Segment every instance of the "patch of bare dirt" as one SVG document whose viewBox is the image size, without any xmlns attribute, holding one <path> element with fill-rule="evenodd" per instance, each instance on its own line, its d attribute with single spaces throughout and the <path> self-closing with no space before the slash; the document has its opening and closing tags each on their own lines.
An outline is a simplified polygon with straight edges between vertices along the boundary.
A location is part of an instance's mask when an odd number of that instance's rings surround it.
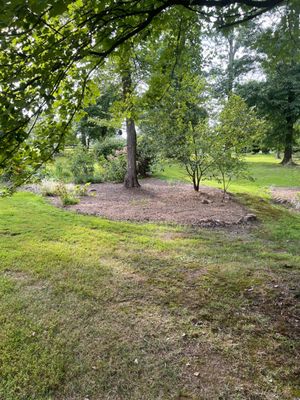
<svg viewBox="0 0 300 400">
<path fill-rule="evenodd" d="M 4 269 L 4 276 L 5 276 L 13 280 L 18 281 L 26 281 L 29 279 L 29 275 L 26 273 L 22 271 L 6 269 L 5 271 Z"/>
<path fill-rule="evenodd" d="M 274 200 L 278 203 L 285 205 L 290 206 L 299 211 L 300 211 L 300 187 L 271 187 L 270 191 Z"/>
<path fill-rule="evenodd" d="M 194 191 L 190 185 L 182 183 L 170 183 L 156 179 L 150 178 L 142 181 L 142 187 L 137 189 L 125 189 L 122 184 L 103 183 L 101 184 L 94 184 L 90 186 L 90 195 L 86 197 L 82 197 L 79 204 L 65 207 L 80 213 L 100 216 L 115 220 L 137 221 L 142 222 L 147 221 L 186 224 L 196 226 L 224 226 L 244 222 L 243 218 L 249 214 L 246 208 L 240 204 L 231 196 L 227 199 L 223 200 L 223 194 L 221 190 L 208 187 L 201 187 L 198 193 Z M 60 206 L 59 198 L 54 198 L 52 201 L 55 205 Z"/>
<path fill-rule="evenodd" d="M 48 284 L 43 281 L 32 276 L 31 274 L 24 271 L 6 269 L 3 273 L 4 273 L 5 278 L 6 277 L 27 289 L 31 291 L 32 290 L 36 291 L 37 290 L 43 290 L 48 288 Z"/>
</svg>

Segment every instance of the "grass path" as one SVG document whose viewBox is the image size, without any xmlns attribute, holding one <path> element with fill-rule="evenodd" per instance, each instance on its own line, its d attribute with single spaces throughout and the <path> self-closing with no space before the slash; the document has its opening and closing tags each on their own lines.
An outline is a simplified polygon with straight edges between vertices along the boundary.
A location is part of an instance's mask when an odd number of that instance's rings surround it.
<svg viewBox="0 0 300 400">
<path fill-rule="evenodd" d="M 299 297 L 300 235 L 300 216 L 271 205 L 267 202 L 244 197 L 243 201 L 251 206 L 264 222 L 251 233 L 199 230 L 160 225 L 113 222 L 94 217 L 81 216 L 52 207 L 39 197 L 28 193 L 19 193 L 14 196 L 0 201 L 0 400 L 82 400 L 231 399 L 294 399 L 300 396 L 299 380 L 299 344 L 297 334 L 296 302 Z"/>
</svg>

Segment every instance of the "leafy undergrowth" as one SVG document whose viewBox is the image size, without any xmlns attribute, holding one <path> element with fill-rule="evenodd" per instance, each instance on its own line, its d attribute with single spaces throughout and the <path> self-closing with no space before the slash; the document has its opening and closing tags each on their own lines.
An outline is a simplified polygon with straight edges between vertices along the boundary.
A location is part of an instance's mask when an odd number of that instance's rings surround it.
<svg viewBox="0 0 300 400">
<path fill-rule="evenodd" d="M 69 213 L 46 204 L 40 197 L 27 193 L 18 193 L 14 197 L 0 200 L 0 299 L 0 400 L 80 400 L 202 399 L 295 399 L 299 397 L 299 317 L 295 306 L 299 298 L 300 234 L 300 216 L 271 205 L 265 200 L 243 197 L 243 201 L 253 208 L 263 222 L 250 231 L 198 230 L 162 225 L 121 223 Z"/>
</svg>

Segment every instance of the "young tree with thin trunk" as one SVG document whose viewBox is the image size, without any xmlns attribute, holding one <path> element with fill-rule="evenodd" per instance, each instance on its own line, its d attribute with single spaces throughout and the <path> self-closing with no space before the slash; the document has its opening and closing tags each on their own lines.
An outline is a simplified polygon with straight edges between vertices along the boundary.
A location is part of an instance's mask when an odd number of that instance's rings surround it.
<svg viewBox="0 0 300 400">
<path fill-rule="evenodd" d="M 259 118 L 254 110 L 248 107 L 245 101 L 240 97 L 232 93 L 225 103 L 219 117 L 218 123 L 214 129 L 215 133 L 215 139 L 213 149 L 212 147 L 214 176 L 222 185 L 224 196 L 227 192 L 229 185 L 234 177 L 239 177 L 250 178 L 244 160 L 244 156 L 247 149 L 252 142 L 254 137 L 259 137 L 264 134 L 266 127 L 265 121 Z"/>
<path fill-rule="evenodd" d="M 177 79 L 174 80 L 161 100 L 158 106 L 149 111 L 146 116 L 148 126 L 154 126 L 155 128 L 152 134 L 157 144 L 161 156 L 165 159 L 179 162 L 185 169 L 192 182 L 195 191 L 199 191 L 200 183 L 203 179 L 207 177 L 207 172 L 212 162 L 212 158 L 210 148 L 212 147 L 214 138 L 211 136 L 207 119 L 207 113 L 204 108 L 205 94 L 205 83 L 203 79 L 196 75 L 181 70 L 180 77 L 177 70 Z"/>
</svg>

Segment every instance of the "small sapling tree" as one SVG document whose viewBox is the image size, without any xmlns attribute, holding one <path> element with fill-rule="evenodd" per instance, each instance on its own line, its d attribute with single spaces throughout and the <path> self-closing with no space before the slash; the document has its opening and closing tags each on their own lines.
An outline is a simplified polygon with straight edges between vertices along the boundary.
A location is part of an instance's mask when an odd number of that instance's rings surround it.
<svg viewBox="0 0 300 400">
<path fill-rule="evenodd" d="M 208 123 L 206 119 L 193 126 L 190 122 L 187 132 L 187 142 L 182 148 L 178 160 L 184 165 L 187 172 L 192 181 L 193 185 L 195 191 L 199 191 L 200 182 L 208 176 L 214 161 L 212 153 L 214 144 L 214 136 L 209 130 Z"/>
<path fill-rule="evenodd" d="M 199 76 L 188 73 L 182 73 L 172 84 L 161 100 L 159 107 L 153 109 L 148 113 L 147 118 L 143 125 L 144 130 L 154 135 L 162 156 L 169 160 L 175 160 L 185 167 L 186 172 L 191 179 L 195 191 L 199 191 L 199 186 L 201 181 L 206 175 L 213 161 L 210 150 L 213 144 L 213 138 L 209 131 L 208 126 L 207 111 L 203 108 L 204 100 L 205 83 Z M 147 129 L 147 127 L 155 126 L 155 130 Z"/>
<path fill-rule="evenodd" d="M 230 151 L 226 151 L 216 151 L 214 154 L 215 158 L 214 165 L 214 172 L 213 174 L 217 181 L 222 184 L 223 196 L 223 200 L 228 192 L 228 188 L 233 178 L 241 177 L 243 178 L 252 179 L 247 168 L 246 164 L 241 157 L 236 154 L 234 154 Z"/>
<path fill-rule="evenodd" d="M 223 191 L 225 195 L 231 182 L 234 177 L 242 177 L 251 179 L 244 159 L 244 154 L 251 145 L 254 139 L 260 137 L 264 132 L 266 128 L 266 124 L 264 120 L 258 118 L 254 109 L 248 107 L 244 100 L 239 96 L 232 94 L 225 104 L 220 114 L 219 121 L 215 129 L 215 139 L 213 151 L 214 165 L 214 176 L 222 185 Z"/>
</svg>

